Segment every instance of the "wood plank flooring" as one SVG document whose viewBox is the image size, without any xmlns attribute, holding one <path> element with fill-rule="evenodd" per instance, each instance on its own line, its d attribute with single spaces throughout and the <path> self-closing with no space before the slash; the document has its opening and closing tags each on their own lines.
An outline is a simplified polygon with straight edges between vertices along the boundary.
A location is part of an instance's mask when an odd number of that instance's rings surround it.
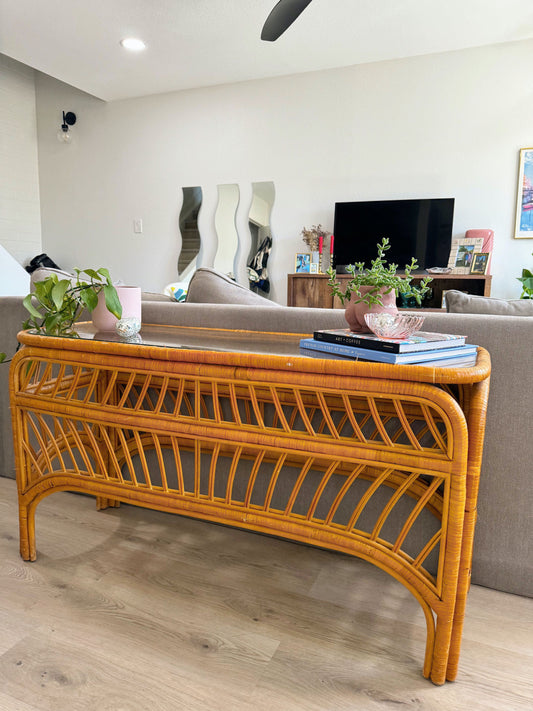
<svg viewBox="0 0 533 711">
<path fill-rule="evenodd" d="M 421 676 L 426 626 L 419 605 L 399 583 L 369 564 L 353 558 L 203 522 L 128 506 L 96 512 L 94 498 L 56 492 L 37 506 L 37 562 L 26 563 L 19 559 L 16 482 L 0 477 L 0 711 L 275 711 L 375 711 L 405 707 L 422 711 L 530 711 L 533 707 L 533 600 L 473 586 L 469 599 L 458 682 L 438 688 Z"/>
</svg>

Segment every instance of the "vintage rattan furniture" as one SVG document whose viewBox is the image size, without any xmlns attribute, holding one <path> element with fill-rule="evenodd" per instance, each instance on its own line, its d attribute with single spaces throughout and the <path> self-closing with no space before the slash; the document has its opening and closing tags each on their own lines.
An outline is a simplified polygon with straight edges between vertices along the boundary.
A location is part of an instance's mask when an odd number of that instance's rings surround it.
<svg viewBox="0 0 533 711">
<path fill-rule="evenodd" d="M 126 502 L 246 528 L 356 555 L 382 568 L 408 588 L 422 606 L 428 628 L 423 674 L 438 685 L 456 676 L 470 570 L 490 368 L 489 355 L 480 348 L 475 368 L 442 368 L 388 365 L 305 355 L 298 347 L 299 335 L 169 327 L 143 326 L 143 344 L 99 340 L 88 323 L 78 327 L 80 338 L 56 338 L 22 332 L 18 338 L 24 346 L 12 360 L 10 385 L 19 496 L 21 556 L 26 560 L 36 559 L 34 514 L 38 501 L 55 491 L 78 491 L 96 495 L 99 508 Z"/>
</svg>

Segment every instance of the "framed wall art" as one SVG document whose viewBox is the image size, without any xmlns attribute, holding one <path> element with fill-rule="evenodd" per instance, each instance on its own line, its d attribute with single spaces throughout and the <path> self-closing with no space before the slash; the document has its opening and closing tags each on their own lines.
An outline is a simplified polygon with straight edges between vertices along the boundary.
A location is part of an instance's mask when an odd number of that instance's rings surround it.
<svg viewBox="0 0 533 711">
<path fill-rule="evenodd" d="M 516 218 L 514 239 L 533 239 L 533 147 L 520 149 L 519 167 L 517 191 Z"/>
</svg>

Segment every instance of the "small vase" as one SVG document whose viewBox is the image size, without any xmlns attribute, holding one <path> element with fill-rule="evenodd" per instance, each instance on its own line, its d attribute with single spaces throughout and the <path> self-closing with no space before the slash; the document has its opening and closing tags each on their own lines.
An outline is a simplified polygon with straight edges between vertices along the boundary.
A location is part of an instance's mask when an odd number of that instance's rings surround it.
<svg viewBox="0 0 533 711">
<path fill-rule="evenodd" d="M 389 313 L 393 315 L 397 314 L 396 297 L 394 288 L 388 294 L 381 288 L 380 294 L 383 305 L 376 304 L 370 305 L 363 302 L 355 303 L 358 298 L 354 293 L 351 298 L 345 309 L 345 318 L 352 332 L 371 332 L 366 323 L 364 317 L 364 313 Z M 375 287 L 370 286 L 360 286 L 361 295 L 364 295 Z"/>
<path fill-rule="evenodd" d="M 117 295 L 122 306 L 122 318 L 135 318 L 141 321 L 141 288 L 133 286 L 116 286 Z M 98 294 L 98 303 L 92 314 L 92 322 L 97 331 L 114 331 L 118 320 L 106 307 L 104 294 L 103 291 Z"/>
</svg>

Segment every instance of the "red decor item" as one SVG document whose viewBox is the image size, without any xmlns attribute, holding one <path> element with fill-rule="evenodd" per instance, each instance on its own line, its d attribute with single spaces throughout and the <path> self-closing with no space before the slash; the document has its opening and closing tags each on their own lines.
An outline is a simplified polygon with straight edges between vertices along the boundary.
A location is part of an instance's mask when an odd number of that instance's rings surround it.
<svg viewBox="0 0 533 711">
<path fill-rule="evenodd" d="M 318 250 L 320 255 L 322 255 L 323 249 L 323 237 L 321 234 L 319 237 L 319 250 Z"/>
<path fill-rule="evenodd" d="M 334 239 L 334 235 L 332 234 L 330 238 L 330 254 L 332 257 L 333 253 Z"/>
</svg>

